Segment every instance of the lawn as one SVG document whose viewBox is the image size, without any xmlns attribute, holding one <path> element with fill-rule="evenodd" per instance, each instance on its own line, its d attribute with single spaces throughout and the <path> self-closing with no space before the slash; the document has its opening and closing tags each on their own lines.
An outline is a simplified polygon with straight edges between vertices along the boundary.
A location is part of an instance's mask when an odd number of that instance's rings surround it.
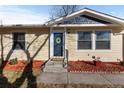
<svg viewBox="0 0 124 93">
<path fill-rule="evenodd" d="M 42 69 L 42 65 L 43 66 L 45 62 L 44 61 L 40 61 L 36 60 L 38 61 L 34 61 L 31 67 L 30 64 L 28 67 L 27 64 L 23 61 L 19 61 L 17 64 L 13 65 L 12 65 L 8 63 L 5 67 L 3 71 L 3 76 L 0 76 L 0 87 L 37 87 L 36 82 L 36 77 L 41 74 Z"/>
</svg>

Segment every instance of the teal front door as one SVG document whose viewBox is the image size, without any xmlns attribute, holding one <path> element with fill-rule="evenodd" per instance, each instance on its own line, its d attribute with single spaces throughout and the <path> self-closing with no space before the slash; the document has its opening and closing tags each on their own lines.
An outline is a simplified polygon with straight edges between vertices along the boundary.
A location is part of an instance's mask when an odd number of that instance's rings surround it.
<svg viewBox="0 0 124 93">
<path fill-rule="evenodd" d="M 63 56 L 63 44 L 64 46 L 63 39 L 63 33 L 60 32 L 56 33 L 58 32 L 54 33 L 54 56 Z"/>
</svg>

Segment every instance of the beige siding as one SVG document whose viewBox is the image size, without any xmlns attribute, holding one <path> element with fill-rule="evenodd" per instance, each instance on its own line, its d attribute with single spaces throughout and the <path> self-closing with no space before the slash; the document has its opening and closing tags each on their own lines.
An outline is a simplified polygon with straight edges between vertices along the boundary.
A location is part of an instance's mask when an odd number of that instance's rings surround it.
<svg viewBox="0 0 124 93">
<path fill-rule="evenodd" d="M 117 59 L 123 60 L 123 43 L 122 35 L 115 35 L 115 33 L 117 33 L 124 32 L 120 29 L 114 28 L 102 28 L 98 27 L 100 28 L 67 28 L 66 40 L 66 45 L 68 49 L 69 53 L 69 60 L 92 60 L 92 56 L 98 56 L 100 57 L 102 61 L 117 61 Z M 30 43 L 37 37 L 38 37 L 32 44 L 30 48 L 29 49 L 30 54 L 32 57 L 39 47 L 43 45 L 44 46 L 38 51 L 38 52 L 35 58 L 33 59 L 40 60 L 47 60 L 49 57 L 49 39 L 46 37 L 49 37 L 49 29 L 47 28 L 36 28 L 32 29 L 26 28 L 25 29 L 21 28 L 18 28 L 14 29 L 10 28 L 8 29 L 0 29 L 0 34 L 1 32 L 4 36 L 3 43 L 4 41 L 4 54 L 5 58 L 9 53 L 11 55 L 10 59 L 18 57 L 17 58 L 20 60 L 26 60 L 26 54 L 21 50 L 16 50 L 12 51 L 12 55 L 10 50 L 11 50 L 13 42 L 12 37 L 12 32 L 25 32 L 26 34 L 26 47 Z M 77 32 L 80 31 L 90 31 L 88 30 L 92 31 L 103 30 L 110 30 L 112 31 L 111 38 L 111 49 L 109 50 L 94 50 L 96 49 L 90 50 L 78 50 L 77 47 Z M 64 31 L 64 29 L 62 28 L 55 28 L 52 30 L 59 31 Z M 1 46 L 0 48 L 0 53 L 1 51 Z M 46 43 L 44 45 L 43 44 L 44 42 Z M 46 42 L 44 41 L 46 40 Z"/>
<path fill-rule="evenodd" d="M 37 51 L 38 51 L 35 58 L 33 59 L 42 60 L 48 60 L 49 56 L 49 39 L 48 37 L 49 33 L 49 29 L 43 28 L 44 29 L 39 28 L 29 29 L 21 29 L 23 28 L 19 29 L 19 28 L 17 29 L 4 29 L 2 30 L 1 28 L 0 32 L 3 33 L 4 37 L 3 39 L 4 45 L 4 57 L 6 58 L 7 55 L 10 54 L 10 50 L 12 49 L 13 40 L 12 39 L 12 33 L 15 32 L 25 32 L 26 34 L 26 47 L 37 37 L 38 37 L 31 45 L 29 49 L 30 55 L 33 56 L 36 52 Z M 10 59 L 14 58 L 18 58 L 20 60 L 26 60 L 27 57 L 24 51 L 22 50 L 16 50 L 12 51 L 12 53 Z M 0 51 L 1 53 L 1 49 L 0 47 Z M 40 49 L 39 51 L 37 50 Z M 41 50 L 40 48 L 41 46 Z"/>
<path fill-rule="evenodd" d="M 69 29 L 67 36 L 67 45 L 69 53 L 69 60 L 92 60 L 92 56 L 96 56 L 100 57 L 102 61 L 117 61 L 117 59 L 123 60 L 122 53 L 123 49 L 122 51 L 122 35 L 116 35 L 113 33 L 117 33 L 123 31 L 118 29 L 112 28 L 107 29 L 109 28 L 77 28 L 79 29 L 75 28 L 71 28 L 73 29 Z M 111 36 L 111 49 L 109 50 L 98 50 L 92 49 L 94 50 L 78 50 L 77 47 L 77 32 L 80 31 L 91 31 L 93 30 L 95 31 L 99 30 L 97 31 L 102 30 L 110 30 L 112 31 Z"/>
</svg>

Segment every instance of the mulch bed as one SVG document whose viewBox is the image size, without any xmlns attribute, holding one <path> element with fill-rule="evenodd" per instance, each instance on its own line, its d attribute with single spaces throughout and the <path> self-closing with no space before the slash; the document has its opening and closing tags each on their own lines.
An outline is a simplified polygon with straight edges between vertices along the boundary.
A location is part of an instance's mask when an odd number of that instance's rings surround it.
<svg viewBox="0 0 124 93">
<path fill-rule="evenodd" d="M 30 67 L 26 68 L 25 69 L 26 66 L 27 65 L 25 61 L 18 61 L 17 64 L 11 65 L 10 63 L 9 65 L 9 61 L 7 64 L 4 68 L 5 71 L 11 71 L 20 72 L 24 70 L 24 68 L 26 71 L 30 70 Z M 33 62 L 33 66 L 31 67 L 33 71 L 37 70 L 41 70 L 43 65 L 45 64 L 45 61 L 37 60 L 36 60 Z"/>
<path fill-rule="evenodd" d="M 124 71 L 124 66 L 121 66 L 119 63 L 115 62 L 97 62 L 96 67 L 92 61 L 70 61 L 69 63 L 68 61 L 69 67 L 68 68 L 68 72 L 85 72 L 89 73 L 87 72 L 98 73 L 123 73 Z"/>
</svg>

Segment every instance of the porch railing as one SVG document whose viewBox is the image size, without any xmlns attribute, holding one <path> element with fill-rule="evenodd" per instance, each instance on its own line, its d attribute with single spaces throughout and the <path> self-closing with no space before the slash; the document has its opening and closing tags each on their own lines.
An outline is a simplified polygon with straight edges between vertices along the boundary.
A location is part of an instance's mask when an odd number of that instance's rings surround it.
<svg viewBox="0 0 124 93">
<path fill-rule="evenodd" d="M 65 54 L 63 66 L 64 67 L 66 68 L 68 65 L 68 49 L 65 49 Z"/>
</svg>

